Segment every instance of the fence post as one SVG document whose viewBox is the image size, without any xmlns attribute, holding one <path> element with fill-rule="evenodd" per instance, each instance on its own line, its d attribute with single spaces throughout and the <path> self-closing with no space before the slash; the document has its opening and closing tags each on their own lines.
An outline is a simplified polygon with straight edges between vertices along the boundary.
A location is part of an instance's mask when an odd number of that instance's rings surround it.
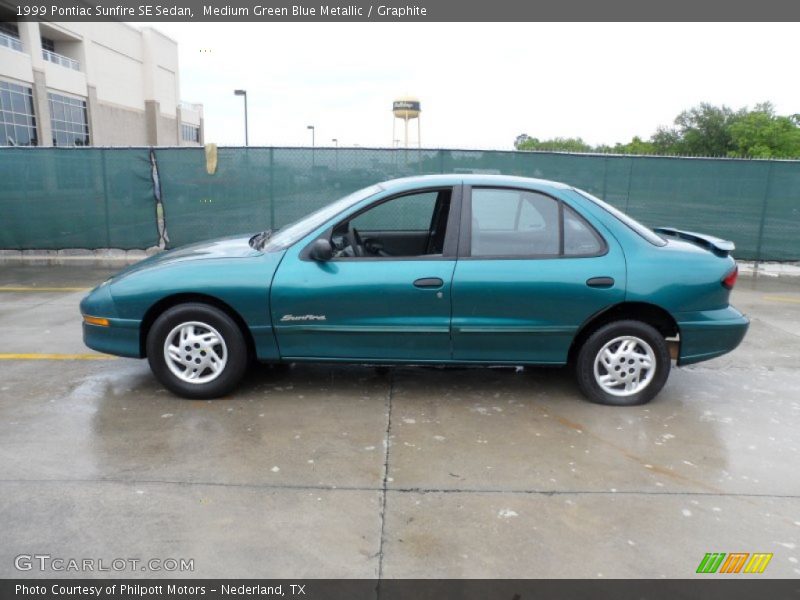
<svg viewBox="0 0 800 600">
<path fill-rule="evenodd" d="M 756 269 L 761 261 L 762 255 L 762 243 L 769 195 L 771 191 L 772 174 L 774 161 L 770 160 L 769 159 L 763 197 L 762 202 L 762 206 L 758 232 L 757 238 L 756 257 Z"/>
<path fill-rule="evenodd" d="M 438 153 L 439 151 L 440 167 L 440 173 L 443 174 L 445 173 L 444 166 L 444 150 L 439 148 Z"/>
<path fill-rule="evenodd" d="M 275 209 L 274 186 L 274 147 L 270 147 L 269 158 L 269 200 L 270 222 L 270 229 L 275 230 Z"/>
<path fill-rule="evenodd" d="M 608 160 L 608 156 L 603 156 L 603 181 L 601 199 L 606 200 L 607 190 L 607 182 Z"/>
<path fill-rule="evenodd" d="M 107 162 L 106 157 L 107 149 L 103 148 L 101 151 L 101 167 L 103 186 L 103 191 L 106 237 L 106 248 L 111 248 L 110 226 L 108 190 L 107 173 Z"/>
<path fill-rule="evenodd" d="M 628 213 L 628 211 L 632 181 L 632 176 L 635 159 L 634 157 L 630 157 L 630 162 L 629 169 L 627 186 L 625 204 L 624 212 Z"/>
</svg>

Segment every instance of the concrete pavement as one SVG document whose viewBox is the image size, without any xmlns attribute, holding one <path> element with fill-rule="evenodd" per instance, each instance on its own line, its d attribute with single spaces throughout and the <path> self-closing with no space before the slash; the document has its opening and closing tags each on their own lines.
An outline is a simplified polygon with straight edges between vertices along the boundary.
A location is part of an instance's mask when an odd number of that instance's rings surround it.
<svg viewBox="0 0 800 600">
<path fill-rule="evenodd" d="M 258 367 L 236 394 L 219 401 L 187 401 L 172 396 L 155 382 L 144 360 L 99 359 L 81 343 L 78 303 L 84 292 L 116 269 L 103 264 L 46 266 L 10 261 L 0 264 L 0 522 L 0 577 L 80 576 L 84 573 L 20 572 L 13 566 L 16 555 L 42 553 L 64 558 L 194 559 L 193 572 L 124 570 L 107 576 L 187 577 L 691 577 L 706 552 L 774 552 L 763 578 L 800 576 L 800 368 L 800 280 L 779 278 L 740 278 L 733 302 L 752 317 L 751 331 L 738 351 L 716 360 L 673 371 L 664 390 L 650 405 L 630 408 L 602 407 L 583 401 L 569 371 L 558 369 L 459 369 L 326 366 Z"/>
</svg>

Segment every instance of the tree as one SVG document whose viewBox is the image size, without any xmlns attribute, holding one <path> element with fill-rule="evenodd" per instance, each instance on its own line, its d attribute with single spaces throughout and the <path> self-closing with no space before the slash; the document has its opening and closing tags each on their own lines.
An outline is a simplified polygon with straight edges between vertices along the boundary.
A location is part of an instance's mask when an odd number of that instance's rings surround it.
<svg viewBox="0 0 800 600">
<path fill-rule="evenodd" d="M 741 116 L 742 111 L 736 112 L 726 106 L 717 107 L 707 103 L 701 104 L 683 112 L 674 120 L 679 136 L 678 149 L 680 153 L 703 156 L 727 156 L 732 149 L 731 125 Z"/>
<path fill-rule="evenodd" d="M 763 103 L 756 106 L 753 111 L 742 113 L 730 127 L 731 141 L 732 148 L 728 155 L 732 156 L 762 158 L 787 158 L 800 156 L 800 128 L 797 121 L 791 116 L 780 116 L 775 114 L 774 107 L 769 103 Z"/>
<path fill-rule="evenodd" d="M 636 155 L 651 154 L 657 153 L 656 145 L 651 141 L 642 140 L 639 136 L 634 136 L 630 143 L 624 144 L 618 143 L 613 147 L 612 152 L 620 154 L 632 154 Z"/>
<path fill-rule="evenodd" d="M 516 138 L 515 147 L 520 150 L 583 152 L 611 152 L 623 154 L 645 154 L 777 158 L 800 158 L 800 113 L 786 116 L 777 115 L 772 104 L 766 102 L 756 105 L 751 111 L 746 108 L 735 111 L 728 107 L 703 103 L 682 112 L 677 116 L 672 127 L 659 127 L 647 141 L 636 135 L 629 143 L 617 143 L 613 147 L 605 144 L 593 147 L 586 143 L 580 138 L 555 138 L 542 141 L 523 133 Z"/>
<path fill-rule="evenodd" d="M 531 139 L 529 135 L 525 133 L 521 133 L 523 134 L 518 135 L 514 143 L 514 147 L 519 150 L 521 145 L 525 144 Z"/>
<path fill-rule="evenodd" d="M 655 153 L 665 155 L 672 155 L 681 153 L 683 151 L 681 134 L 676 129 L 659 127 L 656 132 L 651 138 L 650 143 L 652 143 Z"/>
<path fill-rule="evenodd" d="M 518 150 L 539 151 L 554 151 L 577 152 L 589 152 L 593 151 L 593 147 L 586 143 L 580 138 L 563 138 L 559 137 L 549 140 L 540 141 L 538 138 L 532 138 L 526 135 L 526 139 L 519 141 L 521 136 L 519 136 L 515 145 Z"/>
</svg>

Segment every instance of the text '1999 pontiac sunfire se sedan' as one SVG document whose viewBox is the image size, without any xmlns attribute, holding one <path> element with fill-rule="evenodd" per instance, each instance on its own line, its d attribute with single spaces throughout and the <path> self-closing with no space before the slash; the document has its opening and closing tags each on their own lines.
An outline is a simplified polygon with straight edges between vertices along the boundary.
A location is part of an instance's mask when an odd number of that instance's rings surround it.
<svg viewBox="0 0 800 600">
<path fill-rule="evenodd" d="M 265 362 L 328 361 L 377 364 L 574 365 L 581 390 L 592 402 L 630 406 L 650 401 L 666 383 L 673 357 L 679 366 L 717 357 L 738 347 L 750 322 L 728 302 L 737 274 L 732 243 L 712 236 L 666 228 L 651 230 L 592 195 L 561 183 L 505 176 L 441 175 L 394 180 L 359 190 L 275 232 L 218 239 L 165 252 L 127 268 L 90 292 L 81 302 L 84 341 L 91 349 L 127 357 L 147 358 L 155 377 L 172 392 L 188 398 L 216 398 L 233 390 L 253 358 Z"/>
</svg>

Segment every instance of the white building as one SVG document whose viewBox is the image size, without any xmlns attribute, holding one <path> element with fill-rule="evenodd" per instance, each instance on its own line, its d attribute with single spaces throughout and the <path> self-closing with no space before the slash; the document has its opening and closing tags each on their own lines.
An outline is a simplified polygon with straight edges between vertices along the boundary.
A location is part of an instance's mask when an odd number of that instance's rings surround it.
<svg viewBox="0 0 800 600">
<path fill-rule="evenodd" d="M 0 15 L 0 145 L 76 146 L 161 146 L 198 145 L 203 143 L 203 105 L 180 102 L 177 42 L 152 28 L 139 29 L 121 22 L 86 23 L 55 23 L 13 22 L 5 12 Z"/>
</svg>

